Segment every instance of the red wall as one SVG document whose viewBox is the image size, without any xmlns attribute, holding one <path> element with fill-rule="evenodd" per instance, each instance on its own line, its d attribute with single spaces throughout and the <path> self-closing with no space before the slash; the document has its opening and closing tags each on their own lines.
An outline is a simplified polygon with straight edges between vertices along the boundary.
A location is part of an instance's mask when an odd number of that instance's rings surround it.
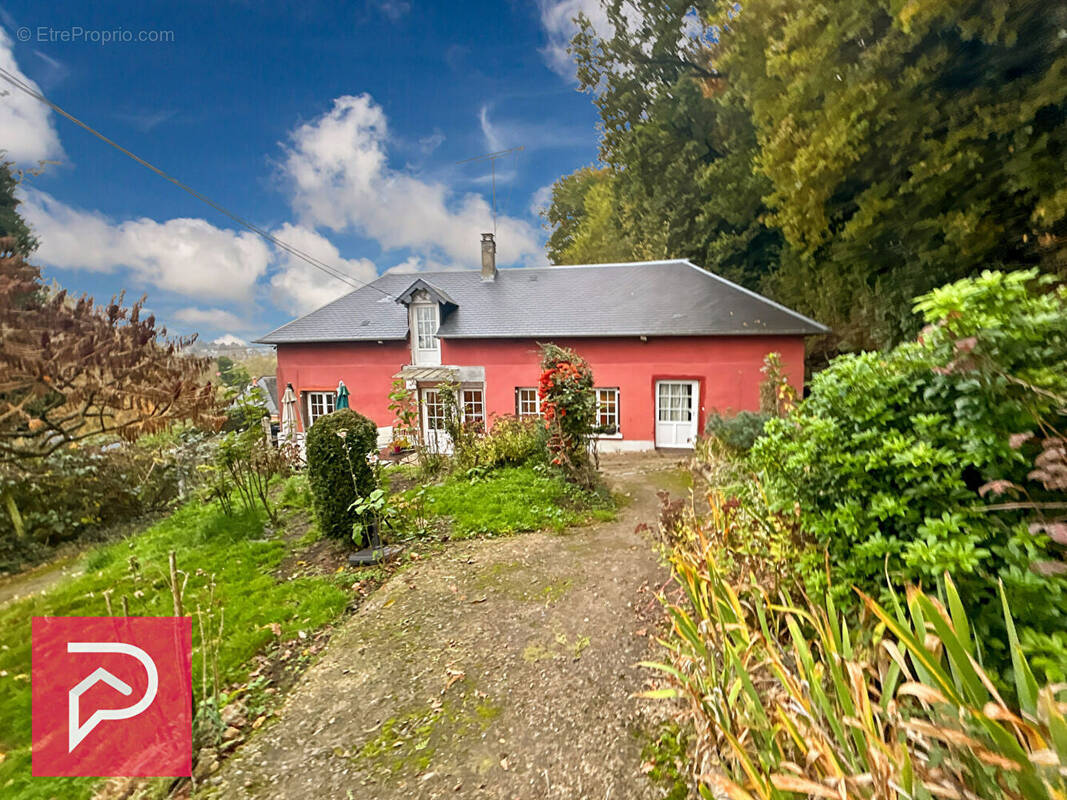
<svg viewBox="0 0 1067 800">
<path fill-rule="evenodd" d="M 597 386 L 620 388 L 621 435 L 628 440 L 654 440 L 655 381 L 662 379 L 698 380 L 700 384 L 700 431 L 709 411 L 758 410 L 762 361 L 767 352 L 781 352 L 785 374 L 796 388 L 802 387 L 804 372 L 804 339 L 799 336 L 740 336 L 736 337 L 653 337 L 644 343 L 637 338 L 587 338 L 555 340 L 557 344 L 572 347 L 592 365 Z M 289 381 L 297 391 L 334 390 L 340 377 L 350 389 L 351 406 L 384 427 L 394 422 L 386 406 L 392 378 L 411 357 L 407 342 L 387 342 L 383 344 L 361 343 L 278 345 L 278 384 L 280 396 Z M 485 366 L 486 409 L 490 416 L 515 413 L 515 387 L 537 385 L 539 355 L 536 340 L 446 340 L 442 340 L 442 364 L 461 366 Z"/>
<path fill-rule="evenodd" d="M 350 407 L 371 418 L 379 427 L 392 426 L 393 418 L 387 407 L 393 378 L 403 365 L 409 364 L 411 351 L 406 341 L 388 341 L 381 344 L 366 342 L 340 343 L 288 344 L 277 346 L 277 375 L 279 402 L 287 383 L 291 383 L 298 394 L 305 391 L 336 391 L 339 379 L 343 379 L 350 392 Z M 301 410 L 301 426 L 305 422 Z"/>
</svg>

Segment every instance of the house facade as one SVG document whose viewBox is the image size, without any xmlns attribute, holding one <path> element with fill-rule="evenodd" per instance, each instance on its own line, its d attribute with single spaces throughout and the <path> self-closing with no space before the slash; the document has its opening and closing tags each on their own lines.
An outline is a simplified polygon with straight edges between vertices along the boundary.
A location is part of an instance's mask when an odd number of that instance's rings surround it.
<svg viewBox="0 0 1067 800">
<path fill-rule="evenodd" d="M 458 382 L 464 416 L 491 427 L 494 416 L 538 416 L 539 343 L 550 341 L 576 350 L 591 366 L 595 379 L 601 451 L 692 447 L 709 413 L 758 409 L 762 362 L 768 353 L 780 352 L 785 373 L 793 386 L 803 385 L 805 337 L 828 332 L 824 326 L 683 260 L 600 265 L 496 269 L 493 236 L 482 235 L 482 270 L 382 275 L 377 280 L 264 336 L 259 342 L 276 345 L 278 389 L 291 385 L 297 397 L 297 428 L 303 431 L 332 409 L 339 380 L 349 388 L 349 405 L 377 423 L 382 446 L 391 440 L 393 420 L 387 398 L 396 377 L 417 392 L 424 440 L 445 448 L 440 384 L 447 381 Z"/>
</svg>

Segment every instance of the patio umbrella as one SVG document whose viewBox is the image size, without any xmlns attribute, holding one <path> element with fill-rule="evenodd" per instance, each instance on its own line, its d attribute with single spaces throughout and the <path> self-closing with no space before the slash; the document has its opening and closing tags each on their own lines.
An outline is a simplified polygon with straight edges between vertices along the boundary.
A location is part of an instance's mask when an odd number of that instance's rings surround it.
<svg viewBox="0 0 1067 800">
<path fill-rule="evenodd" d="M 336 392 L 335 409 L 349 409 L 349 391 L 343 382 L 343 380 L 339 380 L 338 386 Z"/>
<path fill-rule="evenodd" d="M 285 391 L 281 399 L 281 414 L 280 423 L 281 439 L 284 441 L 289 441 L 293 439 L 297 431 L 296 412 L 296 407 L 297 397 L 290 382 L 286 387 Z"/>
</svg>

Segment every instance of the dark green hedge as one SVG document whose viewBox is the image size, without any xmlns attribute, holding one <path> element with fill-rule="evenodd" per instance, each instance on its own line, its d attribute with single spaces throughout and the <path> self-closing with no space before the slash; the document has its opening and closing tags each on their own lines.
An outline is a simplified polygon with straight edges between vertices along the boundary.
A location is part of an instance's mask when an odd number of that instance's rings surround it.
<svg viewBox="0 0 1067 800">
<path fill-rule="evenodd" d="M 359 516 L 349 508 L 357 498 L 365 496 L 377 488 L 375 475 L 366 458 L 377 449 L 377 427 L 373 421 L 350 409 L 342 409 L 316 420 L 308 432 L 306 443 L 309 482 L 313 494 L 315 514 L 321 531 L 328 536 L 341 539 L 349 539 Z"/>
</svg>

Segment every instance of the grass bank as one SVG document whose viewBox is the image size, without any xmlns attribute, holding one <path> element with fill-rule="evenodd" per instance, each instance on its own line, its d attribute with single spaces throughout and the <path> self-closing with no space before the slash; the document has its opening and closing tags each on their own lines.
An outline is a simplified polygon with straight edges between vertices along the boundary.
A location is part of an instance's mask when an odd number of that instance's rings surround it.
<svg viewBox="0 0 1067 800">
<path fill-rule="evenodd" d="M 195 618 L 197 608 L 224 610 L 224 625 L 218 649 L 218 665 L 222 686 L 243 681 L 251 668 L 252 657 L 275 639 L 286 639 L 323 626 L 341 616 L 349 600 L 353 573 L 281 579 L 274 574 L 285 557 L 303 545 L 265 527 L 262 517 L 252 514 L 226 516 L 217 505 L 188 504 L 138 535 L 87 553 L 85 574 L 63 583 L 44 594 L 19 601 L 0 609 L 0 627 L 4 632 L 0 663 L 0 796 L 25 798 L 89 798 L 97 779 L 30 778 L 30 633 L 32 616 L 108 616 L 108 602 L 115 614 L 122 614 L 124 598 L 130 615 L 163 616 L 173 613 L 167 561 L 169 551 L 176 550 L 181 580 L 187 578 L 184 599 L 186 614 L 193 614 L 193 686 L 200 687 L 200 634 Z"/>
</svg>

